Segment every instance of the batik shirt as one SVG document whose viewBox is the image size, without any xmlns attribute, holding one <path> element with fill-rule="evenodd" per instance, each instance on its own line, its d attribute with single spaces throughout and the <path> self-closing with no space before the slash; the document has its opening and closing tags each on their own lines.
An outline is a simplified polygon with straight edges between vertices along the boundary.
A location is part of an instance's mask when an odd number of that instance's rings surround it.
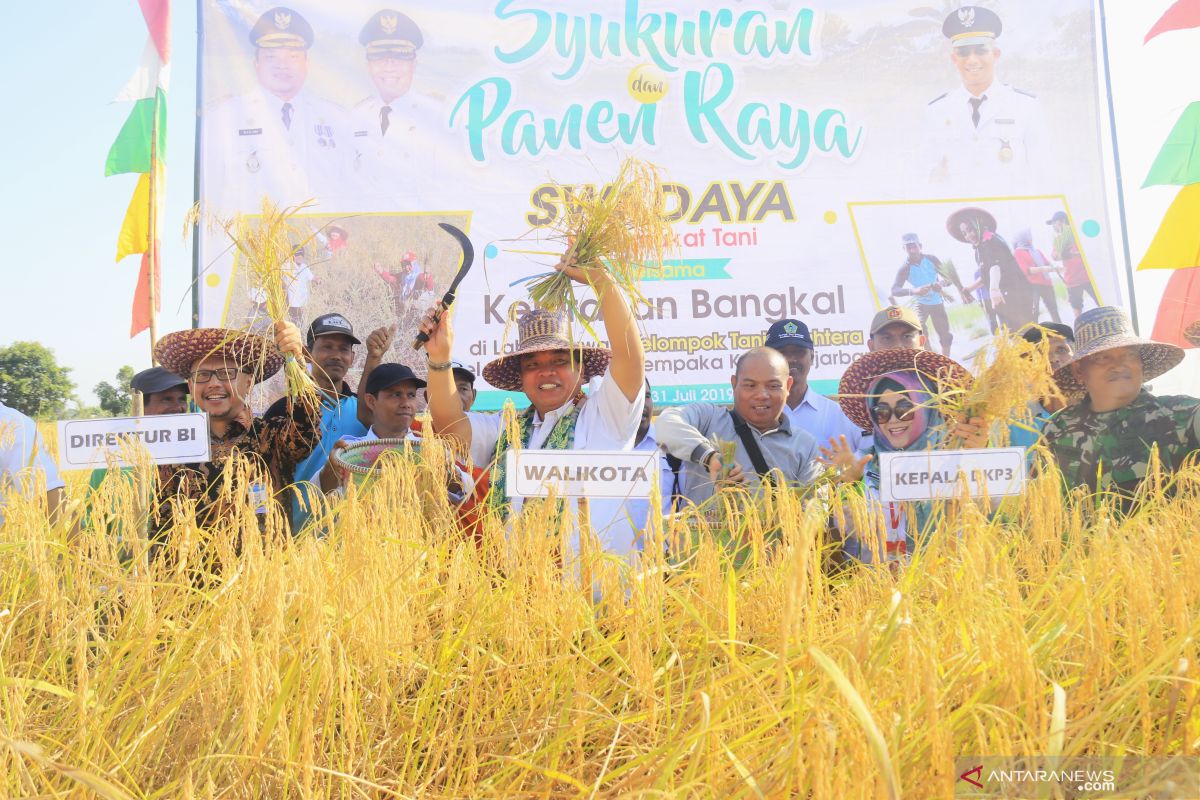
<svg viewBox="0 0 1200 800">
<path fill-rule="evenodd" d="M 321 404 L 315 403 L 294 402 L 289 413 L 269 418 L 254 419 L 248 426 L 233 421 L 222 438 L 210 433 L 211 461 L 200 464 L 163 465 L 158 468 L 160 485 L 152 529 L 158 539 L 171 521 L 170 501 L 184 499 L 197 500 L 197 520 L 202 525 L 209 525 L 217 521 L 224 510 L 219 502 L 225 469 L 232 455 L 237 452 L 248 458 L 257 475 L 254 480 L 259 486 L 234 487 L 237 491 L 257 489 L 256 496 L 271 497 L 282 506 L 285 496 L 280 490 L 291 484 L 296 468 L 320 443 Z"/>
<path fill-rule="evenodd" d="M 1069 486 L 1086 485 L 1092 490 L 1116 490 L 1127 495 L 1135 490 L 1147 473 L 1151 449 L 1156 445 L 1165 471 L 1176 471 L 1188 455 L 1200 449 L 1200 399 L 1183 396 L 1156 397 L 1143 389 L 1132 403 L 1122 408 L 1102 413 L 1092 412 L 1089 398 L 1058 413 L 1049 420 L 1043 434 Z"/>
</svg>

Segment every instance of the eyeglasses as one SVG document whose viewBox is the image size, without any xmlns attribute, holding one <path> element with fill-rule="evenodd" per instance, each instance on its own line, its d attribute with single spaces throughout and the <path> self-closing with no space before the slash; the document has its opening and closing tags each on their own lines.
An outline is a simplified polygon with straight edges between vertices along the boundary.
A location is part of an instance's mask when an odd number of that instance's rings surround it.
<svg viewBox="0 0 1200 800">
<path fill-rule="evenodd" d="M 241 371 L 237 368 L 225 368 L 214 370 L 197 370 L 191 374 L 192 381 L 197 384 L 204 384 L 215 378 L 220 381 L 227 382 L 233 381 Z"/>
<path fill-rule="evenodd" d="M 992 48 L 988 45 L 984 44 L 978 44 L 974 45 L 967 45 L 957 46 L 953 48 L 955 54 L 961 58 L 967 58 L 973 54 L 979 56 L 987 56 L 992 52 Z"/>
<path fill-rule="evenodd" d="M 910 401 L 906 400 L 900 400 L 893 407 L 881 402 L 874 405 L 871 410 L 873 416 L 876 421 L 882 424 L 886 423 L 891 420 L 893 414 L 901 421 L 911 419 L 917 407 Z"/>
</svg>

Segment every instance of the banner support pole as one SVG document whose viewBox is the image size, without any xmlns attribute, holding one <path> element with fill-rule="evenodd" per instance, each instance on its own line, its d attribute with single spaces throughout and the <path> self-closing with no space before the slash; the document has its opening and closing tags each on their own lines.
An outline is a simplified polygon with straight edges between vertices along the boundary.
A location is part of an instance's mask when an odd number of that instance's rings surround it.
<svg viewBox="0 0 1200 800">
<path fill-rule="evenodd" d="M 1123 178 L 1121 170 L 1115 116 L 1115 106 L 1112 93 L 1111 74 L 1109 61 L 1106 16 L 1104 0 L 1098 0 L 1101 41 L 1106 95 L 1115 172 L 1120 231 L 1129 296 L 1129 311 L 1135 332 L 1140 333 L 1135 287 L 1124 200 Z"/>
<path fill-rule="evenodd" d="M 197 32 L 195 122 L 193 179 L 193 207 L 198 208 L 200 201 L 201 164 L 200 157 L 202 119 L 201 106 L 203 95 L 203 56 L 204 40 L 202 0 L 196 0 L 196 26 Z M 198 214 L 193 224 L 192 239 L 192 273 L 191 292 L 192 298 L 191 323 L 193 328 L 198 328 L 200 324 L 200 245 L 199 240 L 202 230 Z"/>
</svg>

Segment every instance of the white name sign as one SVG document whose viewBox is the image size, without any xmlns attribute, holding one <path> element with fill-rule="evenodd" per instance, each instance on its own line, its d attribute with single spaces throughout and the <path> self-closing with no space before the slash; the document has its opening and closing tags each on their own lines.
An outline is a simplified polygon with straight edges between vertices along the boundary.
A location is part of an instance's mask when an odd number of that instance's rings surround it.
<svg viewBox="0 0 1200 800">
<path fill-rule="evenodd" d="M 658 479 L 658 451 L 576 451 L 528 449 L 508 452 L 506 456 L 507 492 L 509 497 L 545 497 L 552 492 L 559 497 L 614 498 L 619 499 L 648 497 L 652 486 Z"/>
<path fill-rule="evenodd" d="M 909 501 L 949 498 L 960 494 L 962 476 L 966 477 L 966 485 L 971 497 L 1017 495 L 1023 490 L 1026 477 L 1026 461 L 1024 447 L 913 452 L 886 452 L 880 454 L 880 496 L 883 501 Z"/>
<path fill-rule="evenodd" d="M 75 470 L 103 468 L 110 464 L 130 466 L 125 457 L 131 444 L 144 447 L 156 464 L 170 464 L 204 462 L 210 459 L 207 413 L 182 414 L 58 421 L 59 457 L 60 469 Z"/>
</svg>

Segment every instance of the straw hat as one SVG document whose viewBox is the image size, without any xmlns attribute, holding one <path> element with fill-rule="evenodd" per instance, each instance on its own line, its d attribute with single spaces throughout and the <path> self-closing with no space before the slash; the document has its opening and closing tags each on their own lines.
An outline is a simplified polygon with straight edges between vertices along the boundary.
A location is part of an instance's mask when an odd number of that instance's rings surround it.
<svg viewBox="0 0 1200 800">
<path fill-rule="evenodd" d="M 954 212 L 947 218 L 947 232 L 958 241 L 966 243 L 966 239 L 964 238 L 960 229 L 961 223 L 973 220 L 978 220 L 984 231 L 995 233 L 997 226 L 995 218 L 989 211 L 976 207 L 965 207 Z"/>
<path fill-rule="evenodd" d="M 1182 335 L 1193 345 L 1200 348 L 1200 320 L 1196 320 L 1185 328 Z"/>
<path fill-rule="evenodd" d="M 569 321 L 565 314 L 534 308 L 518 319 L 518 342 L 513 352 L 499 357 L 485 365 L 482 375 L 488 383 L 497 388 L 509 391 L 522 391 L 520 368 L 521 357 L 525 354 L 559 350 L 572 350 L 579 354 L 583 368 L 583 379 L 585 383 L 593 377 L 603 375 L 611 359 L 611 351 L 597 346 L 580 344 L 572 339 Z"/>
<path fill-rule="evenodd" d="M 1165 373 L 1180 363 L 1184 357 L 1183 349 L 1174 345 L 1143 339 L 1137 336 L 1130 320 L 1124 311 L 1114 306 L 1102 306 L 1085 311 L 1075 321 L 1074 358 L 1054 372 L 1054 377 L 1063 393 L 1081 392 L 1085 390 L 1072 373 L 1071 366 L 1094 354 L 1122 347 L 1134 347 L 1139 349 L 1143 365 L 1143 381 L 1149 381 Z"/>
<path fill-rule="evenodd" d="M 194 364 L 210 356 L 223 356 L 241 369 L 249 370 L 257 382 L 264 381 L 279 371 L 283 363 L 283 358 L 271 341 L 262 336 L 235 330 L 219 328 L 200 328 L 179 331 L 168 334 L 158 341 L 154 348 L 155 359 L 167 369 L 181 376 L 190 377 Z"/>
<path fill-rule="evenodd" d="M 839 385 L 838 400 L 842 410 L 850 420 L 862 430 L 869 431 L 872 427 L 866 394 L 871 384 L 876 378 L 893 372 L 910 371 L 917 373 L 926 382 L 931 384 L 934 393 L 944 387 L 967 388 L 973 380 L 971 374 L 962 366 L 948 357 L 931 351 L 911 349 L 888 349 L 870 352 L 853 363 L 844 374 Z"/>
</svg>

